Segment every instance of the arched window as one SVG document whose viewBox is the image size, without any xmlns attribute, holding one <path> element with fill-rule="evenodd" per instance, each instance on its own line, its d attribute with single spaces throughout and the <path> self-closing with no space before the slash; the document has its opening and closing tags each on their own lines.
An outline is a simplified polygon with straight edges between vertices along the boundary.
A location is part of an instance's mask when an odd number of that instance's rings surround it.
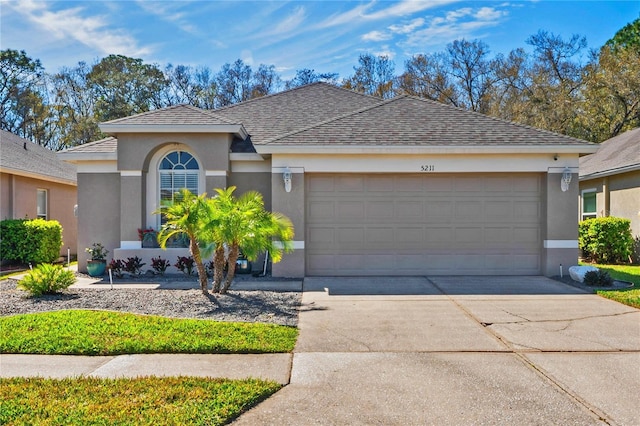
<svg viewBox="0 0 640 426">
<path fill-rule="evenodd" d="M 160 206 L 165 206 L 172 205 L 181 189 L 185 188 L 195 194 L 199 194 L 199 165 L 196 159 L 190 153 L 183 151 L 173 151 L 166 155 L 159 163 Z"/>
</svg>

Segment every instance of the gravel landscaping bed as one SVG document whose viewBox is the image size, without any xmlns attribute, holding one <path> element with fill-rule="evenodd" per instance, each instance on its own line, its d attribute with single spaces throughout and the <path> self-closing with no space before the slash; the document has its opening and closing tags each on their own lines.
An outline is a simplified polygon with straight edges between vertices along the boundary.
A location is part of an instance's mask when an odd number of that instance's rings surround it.
<svg viewBox="0 0 640 426">
<path fill-rule="evenodd" d="M 36 297 L 29 297 L 27 292 L 17 288 L 17 281 L 13 279 L 0 280 L 0 316 L 68 309 L 85 309 L 108 310 L 182 318 L 195 318 L 225 321 L 260 322 L 296 326 L 301 298 L 301 292 L 249 291 L 235 291 L 231 289 L 226 295 L 205 295 L 198 289 L 179 290 L 157 289 L 102 289 L 70 288 L 59 294 Z"/>
</svg>

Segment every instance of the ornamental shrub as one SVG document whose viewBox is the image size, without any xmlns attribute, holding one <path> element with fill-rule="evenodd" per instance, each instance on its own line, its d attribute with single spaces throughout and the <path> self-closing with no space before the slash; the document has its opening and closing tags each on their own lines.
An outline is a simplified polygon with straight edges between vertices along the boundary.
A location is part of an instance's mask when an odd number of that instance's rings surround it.
<svg viewBox="0 0 640 426">
<path fill-rule="evenodd" d="M 584 280 L 584 284 L 589 286 L 600 287 L 608 287 L 613 285 L 613 280 L 609 273 L 605 271 L 599 269 L 596 271 L 589 271 L 585 273 Z"/>
<path fill-rule="evenodd" d="M 177 269 L 181 271 L 190 277 L 192 275 L 195 264 L 195 260 L 191 256 L 187 257 L 183 256 L 182 257 L 178 256 L 177 261 L 174 265 Z"/>
<path fill-rule="evenodd" d="M 120 259 L 112 259 L 108 266 L 109 268 L 112 272 L 112 274 L 116 276 L 116 278 L 123 278 L 124 274 L 123 273 L 125 266 L 124 262 Z"/>
<path fill-rule="evenodd" d="M 152 258 L 151 261 L 151 265 L 155 273 L 159 274 L 160 275 L 164 275 L 166 271 L 166 269 L 170 266 L 170 262 L 169 261 L 158 256 L 157 258 Z"/>
<path fill-rule="evenodd" d="M 630 224 L 630 220 L 616 217 L 602 217 L 590 219 L 580 222 L 579 227 L 579 246 L 584 256 L 597 263 L 607 263 L 607 264 L 628 262 L 633 249 L 634 241 L 631 233 Z"/>
<path fill-rule="evenodd" d="M 128 257 L 124 264 L 124 270 L 132 275 L 140 275 L 142 271 L 142 267 L 147 264 L 141 261 L 143 260 L 137 256 L 132 257 Z"/>
<path fill-rule="evenodd" d="M 34 220 L 22 219 L 12 219 L 0 221 L 0 258 L 4 260 L 25 263 L 50 263 L 54 261 L 59 257 L 62 244 L 62 228 L 59 222 L 55 220 L 33 219 Z"/>
<path fill-rule="evenodd" d="M 33 296 L 39 296 L 43 294 L 52 294 L 69 287 L 76 281 L 75 275 L 72 271 L 65 269 L 61 266 L 44 263 L 39 265 L 27 273 L 23 279 L 18 282 L 18 287 L 27 291 Z"/>
</svg>

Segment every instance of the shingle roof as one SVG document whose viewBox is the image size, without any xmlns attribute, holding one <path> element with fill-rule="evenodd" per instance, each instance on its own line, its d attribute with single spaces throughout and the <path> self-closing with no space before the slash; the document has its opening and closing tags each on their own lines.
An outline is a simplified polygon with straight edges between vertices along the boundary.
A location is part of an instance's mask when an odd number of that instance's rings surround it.
<svg viewBox="0 0 640 426">
<path fill-rule="evenodd" d="M 588 177 L 592 175 L 603 174 L 613 174 L 617 172 L 624 172 L 630 169 L 640 169 L 640 127 L 639 127 L 602 142 L 597 152 L 580 158 L 580 178 Z"/>
<path fill-rule="evenodd" d="M 259 98 L 215 110 L 216 115 L 224 117 L 231 121 L 243 125 L 250 135 L 253 143 L 258 145 L 267 140 L 286 133 L 301 129 L 343 114 L 379 104 L 381 99 L 334 86 L 326 83 L 318 82 Z"/>
<path fill-rule="evenodd" d="M 135 125 L 218 125 L 236 124 L 210 111 L 204 110 L 190 105 L 182 104 L 168 107 L 113 120 L 102 123 L 108 125 L 118 124 Z"/>
<path fill-rule="evenodd" d="M 586 145 L 583 141 L 566 136 L 460 109 L 429 100 L 407 96 L 400 96 L 364 109 L 346 114 L 309 127 L 267 140 L 264 144 L 293 145 L 362 145 L 445 146 L 527 145 L 533 143 L 537 145 Z"/>
<path fill-rule="evenodd" d="M 17 173 L 24 173 L 30 175 L 38 175 L 44 180 L 53 180 L 65 182 L 71 184 L 76 184 L 77 180 L 76 175 L 76 167 L 59 159 L 56 153 L 46 148 L 31 142 L 7 131 L 1 130 L 0 137 L 0 167 L 6 171 Z"/>
<path fill-rule="evenodd" d="M 75 153 L 113 153 L 117 152 L 117 139 L 113 137 L 107 137 L 107 138 L 73 147 L 61 152 L 62 153 L 72 152 Z"/>
</svg>

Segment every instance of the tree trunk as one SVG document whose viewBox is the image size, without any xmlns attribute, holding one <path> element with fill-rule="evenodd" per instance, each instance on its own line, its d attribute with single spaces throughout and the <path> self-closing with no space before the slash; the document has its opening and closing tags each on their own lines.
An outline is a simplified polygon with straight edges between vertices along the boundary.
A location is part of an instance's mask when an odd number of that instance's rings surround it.
<svg viewBox="0 0 640 426">
<path fill-rule="evenodd" d="M 226 278 L 225 283 L 220 292 L 221 294 L 225 294 L 229 288 L 235 276 L 235 268 L 236 264 L 239 254 L 239 245 L 235 243 L 231 245 L 229 250 L 228 261 L 227 265 L 228 269 Z"/>
<path fill-rule="evenodd" d="M 203 264 L 199 248 L 195 240 L 192 236 L 190 239 L 190 250 L 193 258 L 195 262 L 198 273 L 200 286 L 203 293 L 208 295 L 208 286 L 206 270 Z"/>
<path fill-rule="evenodd" d="M 216 247 L 214 254 L 214 273 L 213 292 L 216 293 L 220 292 L 220 288 L 222 280 L 224 276 L 224 270 L 225 260 L 224 251 L 224 247 L 221 243 L 220 245 Z"/>
</svg>

